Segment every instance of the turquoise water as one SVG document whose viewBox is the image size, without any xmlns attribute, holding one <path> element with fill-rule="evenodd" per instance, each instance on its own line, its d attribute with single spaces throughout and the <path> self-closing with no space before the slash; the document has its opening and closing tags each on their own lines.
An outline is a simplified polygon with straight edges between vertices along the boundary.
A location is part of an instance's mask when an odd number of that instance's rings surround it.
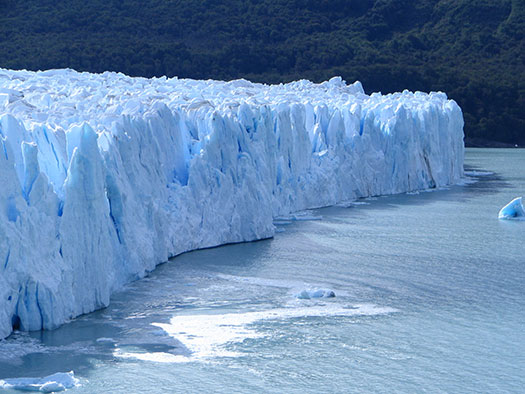
<svg viewBox="0 0 525 394">
<path fill-rule="evenodd" d="M 525 195 L 525 150 L 468 149 L 465 164 L 477 182 L 438 191 L 365 200 L 356 205 L 315 210 L 304 216 L 323 220 L 280 221 L 275 239 L 192 252 L 178 257 L 113 297 L 111 307 L 82 317 L 52 332 L 17 333 L 0 343 L 0 378 L 47 375 L 56 372 L 73 370 L 83 385 L 70 391 L 78 393 L 267 392 L 462 392 L 524 392 L 525 380 L 525 222 L 498 221 L 498 210 L 516 196 Z M 297 299 L 300 290 L 330 289 L 336 293 L 336 298 Z"/>
</svg>

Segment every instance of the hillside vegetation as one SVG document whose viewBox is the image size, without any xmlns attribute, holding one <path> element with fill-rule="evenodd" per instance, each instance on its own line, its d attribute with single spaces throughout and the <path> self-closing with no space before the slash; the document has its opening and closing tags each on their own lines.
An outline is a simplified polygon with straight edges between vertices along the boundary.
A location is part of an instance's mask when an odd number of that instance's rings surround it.
<svg viewBox="0 0 525 394">
<path fill-rule="evenodd" d="M 171 76 L 222 79 L 246 78 L 255 81 L 276 83 L 303 78 L 319 81 L 338 75 L 350 82 L 361 79 L 367 92 L 380 91 L 384 93 L 402 90 L 442 90 L 459 103 L 464 111 L 468 141 L 485 140 L 525 144 L 525 1 L 519 0 L 167 0 L 24 0 L 0 0 L 0 67 L 33 70 L 65 67 L 94 72 L 113 70 L 136 76 Z"/>
</svg>

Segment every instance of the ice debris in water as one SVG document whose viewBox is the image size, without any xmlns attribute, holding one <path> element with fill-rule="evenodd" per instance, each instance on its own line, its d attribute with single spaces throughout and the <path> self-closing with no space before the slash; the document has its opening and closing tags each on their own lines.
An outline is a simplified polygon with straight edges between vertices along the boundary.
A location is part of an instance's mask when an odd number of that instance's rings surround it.
<svg viewBox="0 0 525 394">
<path fill-rule="evenodd" d="M 489 171 L 481 171 L 472 170 L 468 171 L 465 171 L 465 176 L 479 177 L 483 177 L 487 176 L 494 175 L 494 173 Z"/>
<path fill-rule="evenodd" d="M 65 373 L 56 373 L 45 377 L 37 378 L 13 378 L 0 380 L 0 389 L 11 389 L 25 391 L 36 391 L 48 393 L 63 391 L 67 389 L 75 387 L 79 385 L 79 379 L 75 378 L 73 371 Z"/>
<path fill-rule="evenodd" d="M 315 290 L 303 290 L 295 296 L 299 299 L 303 299 L 322 298 L 331 298 L 335 297 L 335 292 L 331 290 L 317 289 Z"/>
<path fill-rule="evenodd" d="M 159 263 L 188 250 L 270 237 L 275 234 L 274 217 L 288 217 L 296 212 L 366 197 L 441 187 L 459 182 L 463 174 L 463 119 L 461 109 L 443 93 L 408 92 L 366 95 L 360 83 L 347 84 L 340 77 L 318 84 L 303 80 L 286 84 L 267 85 L 241 80 L 228 82 L 165 78 L 133 78 L 117 73 L 89 74 L 67 70 L 29 71 L 0 70 L 0 338 L 9 335 L 13 329 L 28 330 L 51 329 L 76 316 L 108 305 L 112 293 L 127 283 L 142 277 Z"/>
<path fill-rule="evenodd" d="M 508 204 L 501 209 L 498 216 L 500 220 L 501 219 L 525 220 L 525 209 L 523 205 L 522 197 L 517 197 Z"/>
</svg>

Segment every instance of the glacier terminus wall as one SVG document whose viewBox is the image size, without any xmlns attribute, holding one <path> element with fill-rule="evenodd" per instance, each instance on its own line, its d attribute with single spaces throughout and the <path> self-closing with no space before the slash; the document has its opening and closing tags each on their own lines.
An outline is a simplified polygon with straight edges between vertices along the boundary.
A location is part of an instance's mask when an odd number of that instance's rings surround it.
<svg viewBox="0 0 525 394">
<path fill-rule="evenodd" d="M 340 77 L 317 85 L 305 80 L 279 85 L 264 85 L 241 80 L 228 82 L 157 78 L 132 78 L 118 73 L 88 74 L 63 69 L 40 72 L 0 70 L 0 338 L 8 336 L 15 327 L 22 330 L 52 329 L 74 317 L 108 305 L 112 293 L 124 284 L 141 277 L 172 256 L 195 249 L 274 236 L 273 218 L 301 210 L 332 205 L 345 200 L 439 187 L 458 182 L 463 174 L 463 119 L 461 109 L 443 93 L 365 94 L 359 81 L 348 86 Z"/>
</svg>

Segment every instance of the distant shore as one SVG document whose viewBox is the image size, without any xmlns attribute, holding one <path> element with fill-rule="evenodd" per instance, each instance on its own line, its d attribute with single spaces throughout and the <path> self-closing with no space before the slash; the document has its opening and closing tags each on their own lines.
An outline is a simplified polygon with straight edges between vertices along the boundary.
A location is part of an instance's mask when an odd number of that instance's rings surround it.
<svg viewBox="0 0 525 394">
<path fill-rule="evenodd" d="M 523 147 L 523 145 L 511 143 L 507 143 L 476 138 L 470 138 L 466 137 L 464 141 L 465 141 L 465 147 L 472 148 L 470 147 L 477 148 L 518 148 Z"/>
</svg>

